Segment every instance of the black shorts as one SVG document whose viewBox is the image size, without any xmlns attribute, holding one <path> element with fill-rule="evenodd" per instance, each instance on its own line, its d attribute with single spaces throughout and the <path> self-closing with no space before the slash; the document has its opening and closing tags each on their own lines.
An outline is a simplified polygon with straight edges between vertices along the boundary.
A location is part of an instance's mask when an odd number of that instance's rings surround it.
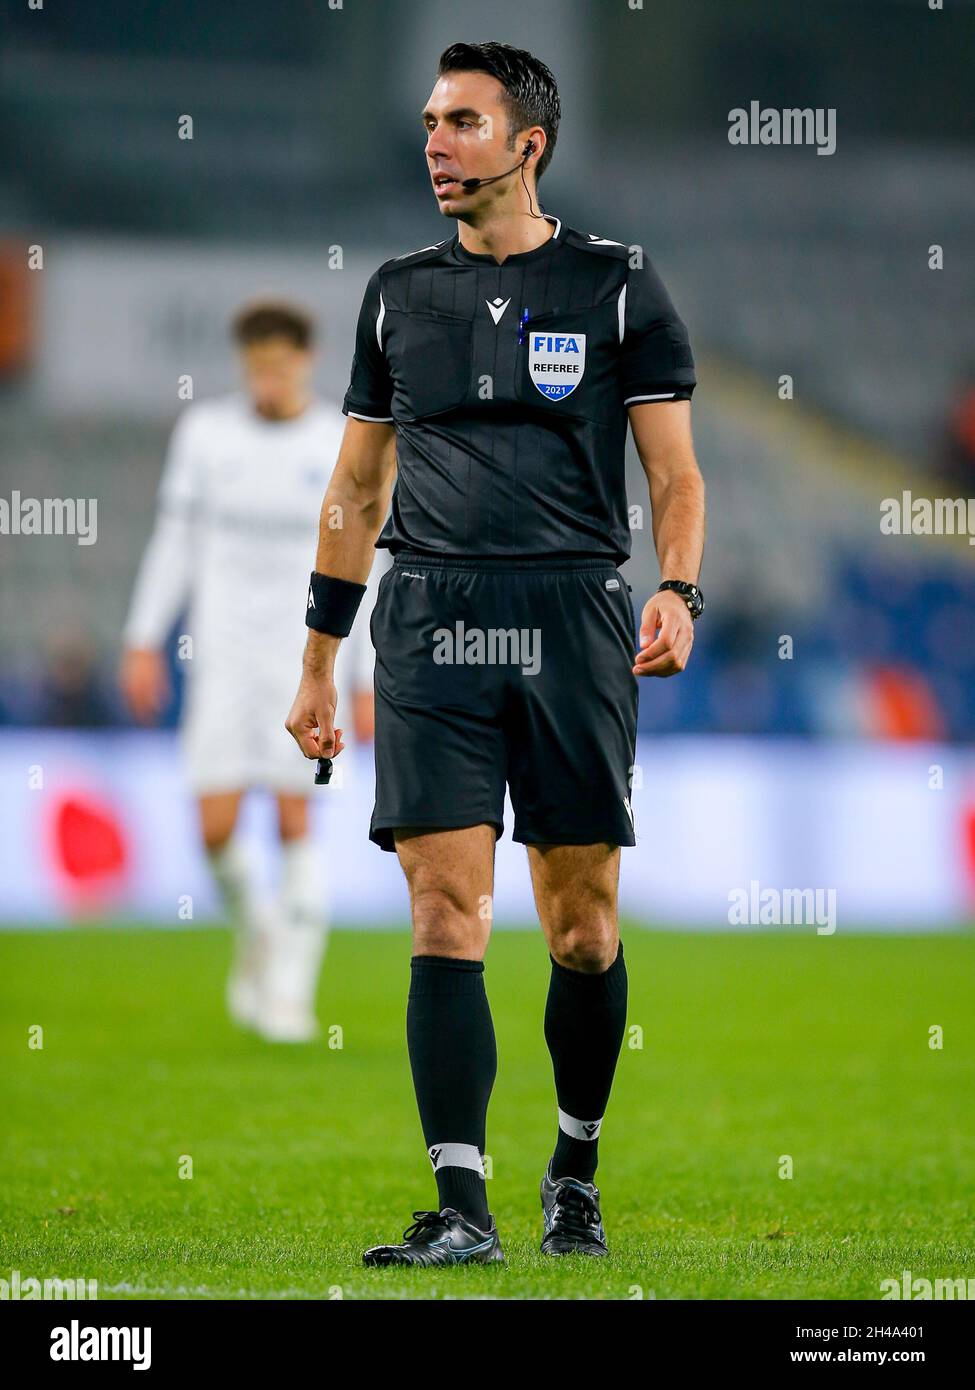
<svg viewBox="0 0 975 1390">
<path fill-rule="evenodd" d="M 369 628 L 376 653 L 376 800 L 369 837 L 385 850 L 394 851 L 394 827 L 462 828 L 488 822 L 501 835 L 506 782 L 515 813 L 514 840 L 526 843 L 577 844 L 604 842 L 628 846 L 635 844 L 630 796 L 637 716 L 637 682 L 632 672 L 636 649 L 634 613 L 627 584 L 611 561 L 598 559 L 466 560 L 401 552 L 381 581 Z"/>
</svg>

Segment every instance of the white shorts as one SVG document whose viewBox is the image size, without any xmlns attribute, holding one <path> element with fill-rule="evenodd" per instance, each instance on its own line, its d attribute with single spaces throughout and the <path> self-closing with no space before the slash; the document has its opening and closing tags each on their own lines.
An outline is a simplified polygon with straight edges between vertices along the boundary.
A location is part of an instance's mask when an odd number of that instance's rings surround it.
<svg viewBox="0 0 975 1390">
<path fill-rule="evenodd" d="M 282 663 L 286 676 L 257 663 L 248 671 L 223 669 L 193 675 L 187 682 L 181 732 L 181 741 L 189 785 L 195 795 L 260 788 L 276 792 L 311 796 L 314 790 L 315 761 L 305 758 L 284 723 L 297 689 L 301 663 Z M 339 723 L 348 744 L 354 741 L 351 732 L 351 693 L 337 668 L 339 699 Z"/>
</svg>

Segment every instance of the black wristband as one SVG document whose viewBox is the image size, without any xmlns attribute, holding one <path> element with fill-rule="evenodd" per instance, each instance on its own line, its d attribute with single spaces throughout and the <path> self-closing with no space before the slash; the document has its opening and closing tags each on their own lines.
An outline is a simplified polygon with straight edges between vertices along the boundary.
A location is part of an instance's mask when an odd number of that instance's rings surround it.
<svg viewBox="0 0 975 1390">
<path fill-rule="evenodd" d="M 310 579 L 305 618 L 306 625 L 316 631 L 344 638 L 349 635 L 362 599 L 366 591 L 366 585 L 312 571 Z"/>
</svg>

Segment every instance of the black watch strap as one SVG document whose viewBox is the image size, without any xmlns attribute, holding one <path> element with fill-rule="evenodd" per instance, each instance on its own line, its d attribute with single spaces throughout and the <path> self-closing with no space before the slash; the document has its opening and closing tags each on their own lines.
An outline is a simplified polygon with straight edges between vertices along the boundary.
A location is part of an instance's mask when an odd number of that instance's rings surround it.
<svg viewBox="0 0 975 1390">
<path fill-rule="evenodd" d="M 683 598 L 694 621 L 698 619 L 704 611 L 705 603 L 703 592 L 697 585 L 685 581 L 673 580 L 664 580 L 658 587 L 658 592 L 665 590 L 671 590 Z"/>
</svg>

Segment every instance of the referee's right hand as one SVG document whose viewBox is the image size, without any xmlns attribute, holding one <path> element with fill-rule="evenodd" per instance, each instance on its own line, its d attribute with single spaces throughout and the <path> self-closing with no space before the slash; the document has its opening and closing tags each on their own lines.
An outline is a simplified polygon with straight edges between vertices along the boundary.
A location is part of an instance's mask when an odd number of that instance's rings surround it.
<svg viewBox="0 0 975 1390">
<path fill-rule="evenodd" d="M 341 729 L 336 729 L 334 724 L 337 701 L 336 687 L 331 677 L 304 675 L 302 679 L 284 727 L 295 739 L 304 756 L 309 759 L 317 759 L 322 757 L 335 758 L 344 748 Z"/>
</svg>

